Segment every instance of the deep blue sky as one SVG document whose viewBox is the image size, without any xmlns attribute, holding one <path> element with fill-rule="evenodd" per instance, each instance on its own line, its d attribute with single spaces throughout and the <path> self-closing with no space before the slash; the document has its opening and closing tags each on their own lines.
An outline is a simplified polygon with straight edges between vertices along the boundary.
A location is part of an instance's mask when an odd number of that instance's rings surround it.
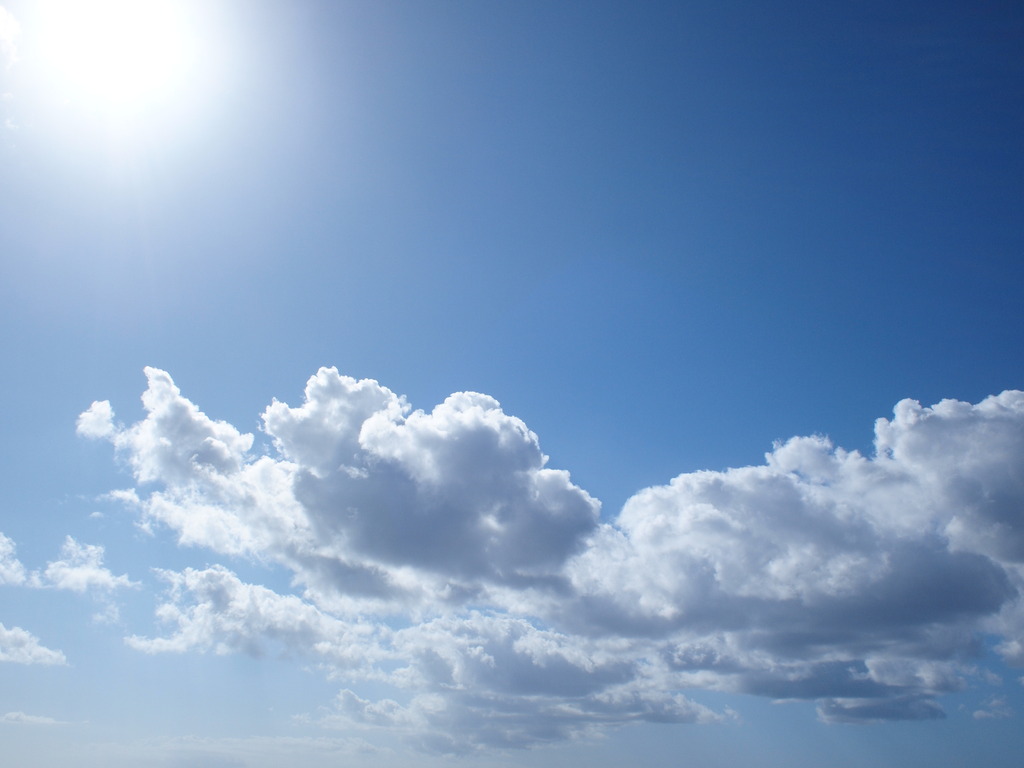
<svg viewBox="0 0 1024 768">
<path fill-rule="evenodd" d="M 902 399 L 977 401 L 1024 383 L 1021 340 L 1024 233 L 1024 10 L 1010 2 L 715 3 L 347 2 L 183 2 L 197 55 L 183 88 L 135 110 L 69 88 L 43 48 L 44 17 L 33 2 L 1 0 L 19 28 L 0 59 L 0 355 L 4 396 L 0 527 L 29 571 L 56 559 L 65 536 L 104 547 L 107 567 L 144 585 L 124 595 L 120 623 L 90 624 L 91 605 L 53 619 L 47 605 L 87 605 L 80 595 L 3 586 L 0 621 L 26 629 L 94 682 L 124 665 L 195 663 L 213 677 L 251 669 L 248 657 L 146 655 L 124 646 L 123 636 L 159 636 L 151 617 L 164 587 L 147 569 L 225 564 L 246 581 L 302 596 L 287 567 L 176 546 L 173 530 L 140 535 L 133 515 L 95 497 L 134 482 L 108 449 L 75 436 L 75 419 L 95 400 L 109 399 L 123 424 L 141 419 L 142 366 L 163 368 L 202 412 L 256 435 L 256 454 L 271 447 L 258 416 L 274 398 L 298 407 L 305 381 L 323 365 L 383 384 L 426 412 L 454 391 L 487 392 L 537 434 L 550 463 L 603 503 L 602 521 L 613 522 L 627 498 L 682 473 L 762 464 L 774 441 L 815 433 L 870 456 L 874 423 Z M 675 738 L 701 740 L 708 756 L 736 749 L 722 765 L 758 761 L 766 731 L 809 746 L 780 756 L 780 765 L 818 764 L 851 739 L 849 765 L 879 765 L 952 735 L 998 766 L 1020 749 L 1013 718 L 971 719 L 983 691 L 944 697 L 944 723 L 889 723 L 860 730 L 817 723 L 811 704 L 773 707 L 757 696 L 683 691 L 702 704 L 739 711 L 742 725 L 649 725 L 612 734 L 608 754 L 634 753 L 633 739 L 652 730 L 650 765 L 668 765 Z M 97 724 L 83 741 L 105 741 L 131 711 L 111 693 L 103 718 L 49 704 L 67 695 L 60 669 L 2 664 L 0 710 Z M 310 675 L 266 729 L 239 716 L 202 732 L 212 738 L 288 732 L 282 721 L 327 705 L 343 684 Z M 1005 679 L 999 695 L 1020 701 L 1018 675 L 990 652 L 984 662 Z M 198 731 L 189 718 L 163 731 L 141 718 L 138 733 L 176 740 Z M 287 690 L 281 661 L 262 660 L 274 691 Z M 559 764 L 569 751 L 507 757 Z M 1005 525 L 1020 528 L 1020 496 Z M 1020 454 L 998 459 L 1019 476 Z M 387 696 L 371 688 L 352 689 L 368 700 Z M 944 751 L 920 763 L 944 764 Z"/>
</svg>

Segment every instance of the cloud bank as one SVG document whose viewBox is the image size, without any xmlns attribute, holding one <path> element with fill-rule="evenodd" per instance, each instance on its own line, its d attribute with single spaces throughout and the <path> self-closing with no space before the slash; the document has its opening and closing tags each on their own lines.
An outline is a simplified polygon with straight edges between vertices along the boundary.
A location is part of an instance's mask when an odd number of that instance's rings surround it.
<svg viewBox="0 0 1024 768">
<path fill-rule="evenodd" d="M 906 399 L 876 425 L 873 455 L 844 451 L 822 437 L 797 437 L 775 445 L 762 466 L 686 474 L 632 496 L 616 516 L 601 520 L 599 504 L 561 470 L 549 468 L 536 435 L 486 394 L 456 393 L 426 413 L 373 380 L 356 380 L 324 367 L 308 381 L 301 406 L 274 401 L 262 414 L 263 451 L 253 436 L 207 416 L 179 392 L 167 372 L 146 368 L 145 419 L 119 426 L 109 402 L 95 402 L 78 420 L 80 435 L 109 440 L 137 482 L 118 496 L 137 509 L 141 526 L 222 556 L 285 566 L 293 576 L 294 595 L 243 582 L 225 565 L 162 574 L 169 591 L 156 613 L 168 628 L 165 637 L 129 637 L 129 645 L 148 653 L 199 651 L 262 653 L 271 647 L 313 659 L 345 684 L 324 726 L 398 731 L 423 749 L 459 753 L 481 747 L 516 747 L 576 738 L 631 722 L 711 722 L 731 716 L 695 702 L 707 690 L 816 701 L 822 720 L 860 722 L 943 717 L 940 696 L 972 685 L 992 637 L 1005 662 L 1024 665 L 1024 610 L 1020 600 L 1024 560 L 1024 392 L 1008 391 L 973 405 L 947 399 L 929 408 Z M 363 698 L 358 689 L 364 681 L 392 687 L 394 698 Z"/>
</svg>

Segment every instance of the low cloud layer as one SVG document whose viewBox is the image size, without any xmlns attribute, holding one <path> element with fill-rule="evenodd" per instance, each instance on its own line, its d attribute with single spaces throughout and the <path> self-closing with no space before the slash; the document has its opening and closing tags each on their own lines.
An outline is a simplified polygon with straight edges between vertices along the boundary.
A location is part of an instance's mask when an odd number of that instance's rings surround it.
<svg viewBox="0 0 1024 768">
<path fill-rule="evenodd" d="M 78 420 L 82 436 L 109 440 L 137 483 L 117 496 L 138 510 L 140 525 L 155 533 L 170 531 L 181 544 L 290 569 L 294 595 L 243 582 L 226 565 L 163 574 L 169 590 L 157 613 L 167 628 L 163 637 L 129 637 L 129 645 L 148 653 L 201 651 L 261 653 L 274 646 L 315 660 L 344 684 L 325 727 L 398 731 L 423 749 L 458 753 L 483 746 L 516 747 L 575 738 L 631 722 L 711 722 L 732 716 L 695 702 L 706 689 L 817 702 L 820 718 L 837 723 L 942 718 L 941 695 L 975 684 L 991 636 L 1006 663 L 1024 664 L 1024 610 L 1020 600 L 1024 562 L 1024 392 L 1005 392 L 975 405 L 947 400 L 929 408 L 907 399 L 876 424 L 873 456 L 844 451 L 821 437 L 797 437 L 775 446 L 762 466 L 686 474 L 633 495 L 616 516 L 601 520 L 599 503 L 547 462 L 536 435 L 486 394 L 457 393 L 426 413 L 374 381 L 351 379 L 325 367 L 309 380 L 301 406 L 273 402 L 262 414 L 263 451 L 252 435 L 210 418 L 181 394 L 166 372 L 146 368 L 145 419 L 120 426 L 108 402 L 95 402 Z M 394 697 L 373 699 L 359 692 L 364 681 L 393 688 Z M 19 574 L 0 542 L 0 580 Z M 86 565 L 82 551 L 63 560 Z"/>
</svg>

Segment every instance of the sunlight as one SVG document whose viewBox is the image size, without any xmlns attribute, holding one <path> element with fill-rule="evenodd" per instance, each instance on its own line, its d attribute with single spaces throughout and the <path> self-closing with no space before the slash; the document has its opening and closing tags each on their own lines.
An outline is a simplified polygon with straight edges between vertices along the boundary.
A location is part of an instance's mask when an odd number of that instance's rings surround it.
<svg viewBox="0 0 1024 768">
<path fill-rule="evenodd" d="M 132 110 L 151 102 L 165 100 L 184 85 L 192 60 L 191 39 L 180 6 L 172 0 L 94 0 L 90 2 L 71 0 L 57 0 L 46 5 L 41 41 L 42 51 L 51 73 L 70 94 L 109 110 Z"/>
</svg>

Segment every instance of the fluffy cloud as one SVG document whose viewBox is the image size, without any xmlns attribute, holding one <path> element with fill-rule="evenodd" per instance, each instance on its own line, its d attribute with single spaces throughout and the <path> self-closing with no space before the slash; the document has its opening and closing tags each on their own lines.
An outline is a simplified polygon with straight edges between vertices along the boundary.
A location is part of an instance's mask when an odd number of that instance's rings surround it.
<svg viewBox="0 0 1024 768">
<path fill-rule="evenodd" d="M 33 573 L 31 579 L 32 585 L 65 589 L 81 593 L 91 589 L 110 590 L 123 587 L 137 586 L 125 575 L 116 576 L 103 565 L 104 547 L 97 545 L 80 545 L 72 536 L 67 536 L 61 550 L 61 559 L 49 562 L 41 574 Z"/>
<path fill-rule="evenodd" d="M 822 718 L 835 721 L 928 718 L 942 715 L 934 696 L 965 686 L 970 660 L 980 652 L 980 630 L 1001 621 L 1004 633 L 1020 632 L 1009 619 L 1018 610 L 1020 581 L 1016 540 L 1022 535 L 1024 428 L 1024 393 L 1008 392 L 975 405 L 945 401 L 929 409 L 907 400 L 896 406 L 894 418 L 876 423 L 876 454 L 870 458 L 836 449 L 824 438 L 795 438 L 774 448 L 763 466 L 680 475 L 668 485 L 643 490 L 628 501 L 614 525 L 606 525 L 568 568 L 577 598 L 561 616 L 579 631 L 662 637 L 682 680 L 720 689 L 787 698 L 819 698 Z"/>
<path fill-rule="evenodd" d="M 108 593 L 117 587 L 137 586 L 125 576 L 114 576 L 102 563 L 104 550 L 102 546 L 80 544 L 70 536 L 66 537 L 61 553 L 63 558 L 49 562 L 44 570 L 28 572 L 15 556 L 15 543 L 0 532 L 0 583 L 33 588 L 48 588 L 65 589 L 81 593 L 96 589 Z M 26 664 L 65 664 L 66 660 L 62 652 L 43 647 L 31 633 L 19 627 L 6 628 L 0 623 L 0 660 Z M 117 615 L 116 607 L 111 602 L 107 607 L 106 615 Z"/>
<path fill-rule="evenodd" d="M 148 418 L 128 428 L 117 428 L 113 422 L 113 412 L 108 402 L 96 402 L 78 418 L 77 433 L 90 438 L 109 437 L 120 452 L 129 460 L 137 480 L 142 483 L 158 481 L 174 484 L 186 482 L 195 476 L 236 471 L 241 467 L 244 454 L 252 445 L 252 435 L 239 433 L 232 425 L 210 420 L 190 402 L 182 397 L 167 373 L 153 368 L 146 368 L 149 386 L 142 399 Z"/>
<path fill-rule="evenodd" d="M 307 384 L 304 404 L 296 409 L 275 401 L 263 414 L 264 431 L 272 439 L 277 458 L 251 456 L 252 436 L 209 418 L 183 397 L 166 372 L 146 368 L 149 386 L 142 400 L 148 416 L 134 426 L 115 428 L 110 404 L 98 401 L 79 419 L 78 430 L 83 436 L 108 438 L 142 485 L 153 483 L 162 487 L 137 500 L 146 522 L 170 526 L 182 543 L 206 546 L 226 554 L 246 554 L 282 561 L 294 569 L 298 579 L 338 609 L 361 610 L 460 602 L 495 585 L 535 584 L 558 580 L 565 560 L 581 549 L 597 522 L 599 506 L 586 492 L 572 484 L 566 472 L 547 468 L 536 437 L 520 420 L 505 414 L 494 399 L 474 393 L 455 394 L 428 414 L 410 410 L 404 400 L 373 381 L 344 378 L 334 369 L 321 369 Z"/>
<path fill-rule="evenodd" d="M 486 394 L 456 393 L 426 413 L 372 380 L 357 381 L 325 367 L 309 380 L 300 407 L 274 401 L 262 415 L 267 451 L 253 452 L 254 437 L 201 413 L 161 370 L 147 369 L 146 418 L 132 426 L 117 426 L 109 403 L 96 403 L 78 420 L 81 435 L 109 440 L 134 474 L 137 488 L 123 492 L 150 530 L 171 529 L 181 543 L 290 568 L 298 594 L 284 596 L 242 581 L 222 566 L 165 575 L 172 587 L 158 614 L 172 628 L 168 637 L 128 639 L 147 652 L 197 650 L 261 652 L 270 647 L 308 656 L 349 682 L 368 677 L 395 690 L 394 697 L 371 700 L 346 687 L 325 724 L 398 730 L 425 748 L 453 753 L 478 746 L 520 746 L 575 737 L 632 721 L 700 722 L 721 718 L 682 693 L 708 690 L 817 701 L 823 721 L 850 722 L 941 717 L 940 696 L 973 684 L 989 633 L 1007 662 L 1024 661 L 1024 518 L 1024 392 L 1005 392 L 974 405 L 947 400 L 929 408 L 906 400 L 877 424 L 874 455 L 843 451 L 822 437 L 798 437 L 776 445 L 761 466 L 687 474 L 635 494 L 613 520 L 598 521 L 599 504 L 560 470 L 548 468 L 535 434 Z"/>
<path fill-rule="evenodd" d="M 338 668 L 364 669 L 383 654 L 376 650 L 378 629 L 364 623 L 348 623 L 332 617 L 294 596 L 280 595 L 262 586 L 245 584 L 234 574 L 221 566 L 200 570 L 188 569 L 182 573 L 160 572 L 169 585 L 168 601 L 159 607 L 157 614 L 161 621 L 176 628 L 172 636 L 156 638 L 128 637 L 127 644 L 148 653 L 215 650 L 219 654 L 241 651 L 260 657 L 272 646 L 285 653 L 314 655 Z"/>
<path fill-rule="evenodd" d="M 67 662 L 62 652 L 43 647 L 36 638 L 28 632 L 18 627 L 7 628 L 0 622 L 0 661 L 25 664 L 62 665 Z"/>
<path fill-rule="evenodd" d="M 15 555 L 16 548 L 14 542 L 0 532 L 0 584 L 23 584 L 26 579 L 26 573 L 24 567 Z"/>
<path fill-rule="evenodd" d="M 690 722 L 717 720 L 720 716 L 678 694 L 665 693 L 630 658 L 623 658 L 618 647 L 534 627 L 529 621 L 474 612 L 432 620 L 396 630 L 381 623 L 343 621 L 292 595 L 281 595 L 259 585 L 247 584 L 223 567 L 160 574 L 169 582 L 168 599 L 156 612 L 161 621 L 174 629 L 171 635 L 156 638 L 128 637 L 127 644 L 146 653 L 199 651 L 244 652 L 258 657 L 270 652 L 302 656 L 320 663 L 334 675 L 389 684 L 410 699 L 404 706 L 392 699 L 366 700 L 347 688 L 337 697 L 335 712 L 320 721 L 327 727 L 384 728 L 403 733 L 409 742 L 431 751 L 464 752 L 476 746 L 518 746 L 576 737 L 593 731 L 599 726 L 631 721 Z"/>
<path fill-rule="evenodd" d="M 389 677 L 399 687 L 417 692 L 408 707 L 362 702 L 348 690 L 339 697 L 339 710 L 354 720 L 377 726 L 413 727 L 410 739 L 431 750 L 461 752 L 470 746 L 513 747 L 576 738 L 597 732 L 601 727 L 639 721 L 685 723 L 718 721 L 722 716 L 661 685 L 650 663 L 617 643 L 541 629 L 526 619 L 472 612 L 467 615 L 440 618 L 398 631 L 390 644 L 396 657 L 407 662 Z"/>
<path fill-rule="evenodd" d="M 38 588 L 52 588 L 69 590 L 81 593 L 91 589 L 108 590 L 125 587 L 138 586 L 125 575 L 116 576 L 103 565 L 104 547 L 97 545 L 83 545 L 67 535 L 61 549 L 61 557 L 48 563 L 42 572 L 36 571 L 28 572 L 15 556 L 16 546 L 10 538 L 0 532 L 0 584 L 21 585 Z"/>
</svg>

